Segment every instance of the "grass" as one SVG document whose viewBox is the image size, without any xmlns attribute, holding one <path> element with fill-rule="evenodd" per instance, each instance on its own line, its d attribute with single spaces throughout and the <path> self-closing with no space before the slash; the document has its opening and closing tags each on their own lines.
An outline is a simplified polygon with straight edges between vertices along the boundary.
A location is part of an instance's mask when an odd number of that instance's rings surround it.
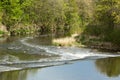
<svg viewBox="0 0 120 80">
<path fill-rule="evenodd" d="M 53 39 L 53 44 L 59 46 L 72 46 L 76 41 L 74 38 L 70 37 L 65 37 L 67 38 L 63 38 Z"/>
<path fill-rule="evenodd" d="M 4 32 L 0 30 L 0 34 L 4 34 Z"/>
<path fill-rule="evenodd" d="M 4 32 L 0 30 L 0 36 L 1 38 L 4 34 Z"/>
<path fill-rule="evenodd" d="M 78 44 L 75 38 L 77 35 L 78 37 L 78 34 L 74 34 L 70 37 L 61 38 L 53 39 L 52 43 L 54 44 L 52 45 L 61 46 L 74 46 L 83 47 L 85 46 L 79 43 Z"/>
</svg>

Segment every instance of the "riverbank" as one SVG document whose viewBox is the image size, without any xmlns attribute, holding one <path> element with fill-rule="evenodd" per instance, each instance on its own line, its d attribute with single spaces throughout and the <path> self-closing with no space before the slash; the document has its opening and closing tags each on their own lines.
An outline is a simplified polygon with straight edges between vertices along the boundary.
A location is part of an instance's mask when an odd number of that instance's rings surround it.
<svg viewBox="0 0 120 80">
<path fill-rule="evenodd" d="M 87 48 L 96 49 L 101 51 L 112 52 L 118 52 L 119 54 L 120 50 L 120 47 L 112 44 L 113 43 L 107 42 L 96 40 L 90 40 L 86 39 L 84 40 L 80 40 L 78 36 L 80 35 L 76 34 L 73 34 L 72 36 L 59 38 L 53 38 L 50 40 L 53 45 L 62 47 L 63 46 L 67 47 L 70 46 L 74 46 L 82 48 Z M 0 43 L 1 43 L 7 40 L 7 37 L 2 36 L 4 37 L 0 38 Z M 50 37 L 51 37 L 51 35 L 47 35 Z M 39 36 L 43 36 L 41 35 L 36 35 Z"/>
<path fill-rule="evenodd" d="M 82 44 L 86 46 L 88 48 L 97 49 L 101 51 L 114 52 L 120 52 L 120 45 L 119 44 L 115 44 L 109 41 L 107 41 L 99 37 L 95 36 L 90 36 L 80 35 L 78 36 L 77 36 L 76 40 L 77 42 Z"/>
<path fill-rule="evenodd" d="M 53 45 L 60 46 L 74 46 L 81 47 L 85 47 L 85 45 L 83 45 L 77 42 L 75 37 L 79 36 L 77 35 L 79 34 L 74 34 L 68 37 L 58 38 L 53 39 L 52 41 Z"/>
<path fill-rule="evenodd" d="M 116 45 L 111 44 L 113 43 L 101 41 L 96 39 L 92 40 L 93 39 L 87 39 L 81 40 L 79 39 L 79 35 L 77 34 L 73 34 L 72 36 L 68 37 L 53 39 L 52 43 L 53 41 L 53 45 L 60 46 L 74 46 L 88 48 L 97 49 L 101 51 L 114 52 L 118 52 L 119 54 L 120 50 L 120 47 Z"/>
<path fill-rule="evenodd" d="M 120 47 L 118 46 L 112 45 L 108 45 L 112 43 L 103 42 L 103 43 L 100 44 L 100 46 L 97 42 L 95 45 L 95 43 L 87 45 L 88 48 L 97 49 L 101 51 L 111 52 L 115 52 L 119 53 L 120 51 Z"/>
</svg>

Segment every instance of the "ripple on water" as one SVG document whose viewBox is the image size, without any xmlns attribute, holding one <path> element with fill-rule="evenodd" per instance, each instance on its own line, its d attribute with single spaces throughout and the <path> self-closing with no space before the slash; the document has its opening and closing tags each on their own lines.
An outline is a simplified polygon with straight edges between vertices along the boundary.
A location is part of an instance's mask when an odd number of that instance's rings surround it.
<svg viewBox="0 0 120 80">
<path fill-rule="evenodd" d="M 104 53 L 104 54 L 101 52 L 94 51 L 90 49 L 81 48 L 73 47 L 58 47 L 54 46 L 40 45 L 28 42 L 28 40 L 34 40 L 34 38 L 32 37 L 28 37 L 24 38 L 20 40 L 14 42 L 8 45 L 7 46 L 6 50 L 3 50 L 7 52 L 3 52 L 6 54 L 1 54 L 0 52 L 0 55 L 4 55 L 1 57 L 0 58 L 0 65 L 4 66 L 8 66 L 5 68 L 10 68 L 10 70 L 19 69 L 30 68 L 39 67 L 43 67 L 59 65 L 65 64 L 75 60 L 86 59 L 94 59 L 101 58 L 112 57 L 116 57 L 120 56 L 120 55 L 116 55 L 108 53 Z M 5 71 L 3 70 L 5 69 L 1 70 L 0 71 Z M 2 69 L 1 67 L 0 69 Z M 4 47 L 5 49 L 5 46 Z"/>
</svg>

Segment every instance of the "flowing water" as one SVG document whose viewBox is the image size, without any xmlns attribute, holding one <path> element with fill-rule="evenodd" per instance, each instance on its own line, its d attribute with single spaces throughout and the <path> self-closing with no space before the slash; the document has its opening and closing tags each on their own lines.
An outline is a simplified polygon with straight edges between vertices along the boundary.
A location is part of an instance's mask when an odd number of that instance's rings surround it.
<svg viewBox="0 0 120 80">
<path fill-rule="evenodd" d="M 25 37 L 19 38 L 21 37 L 15 38 L 17 37 L 6 38 L 0 39 L 0 80 L 74 80 L 72 79 L 76 80 L 120 80 L 120 76 L 119 78 L 120 72 L 120 54 L 116 53 L 102 52 L 100 52 L 96 50 L 83 48 L 73 47 L 61 47 L 53 46 L 52 43 L 52 37 L 43 35 L 44 36 L 34 37 Z"/>
</svg>

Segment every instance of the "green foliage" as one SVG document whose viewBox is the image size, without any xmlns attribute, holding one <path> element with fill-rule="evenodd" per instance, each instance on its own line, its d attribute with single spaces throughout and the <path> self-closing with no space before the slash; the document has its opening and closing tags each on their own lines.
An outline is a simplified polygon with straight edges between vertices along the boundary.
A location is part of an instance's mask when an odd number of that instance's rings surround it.
<svg viewBox="0 0 120 80">
<path fill-rule="evenodd" d="M 83 32 L 83 35 L 87 34 L 88 38 L 90 36 L 94 36 L 98 37 L 102 40 L 106 42 L 106 41 L 109 42 L 110 42 L 116 45 L 120 44 L 120 35 L 119 37 L 120 33 L 120 10 L 119 12 L 120 8 L 120 1 L 118 0 L 99 0 L 95 2 L 96 6 L 94 10 L 95 11 L 94 15 L 96 16 L 92 16 L 95 18 L 91 18 L 93 17 L 90 18 L 94 20 L 89 20 L 89 24 L 88 24 Z"/>
<path fill-rule="evenodd" d="M 108 40 L 115 44 L 118 44 L 116 45 L 120 44 L 120 29 L 114 29 L 113 31 L 108 38 Z"/>
<path fill-rule="evenodd" d="M 101 0 L 97 2 L 97 7 L 96 11 L 97 17 L 96 18 L 99 22 L 99 23 L 103 25 L 104 29 L 103 27 L 104 31 L 103 29 L 104 32 L 103 32 L 105 36 L 105 40 L 107 40 L 115 44 L 119 44 L 120 42 L 119 43 L 120 38 L 119 40 L 119 35 L 120 31 L 119 33 L 120 29 L 119 31 L 120 27 L 119 26 L 120 22 L 119 19 L 120 21 L 120 17 L 119 13 L 120 15 L 119 9 L 120 11 L 120 7 L 119 4 L 120 6 L 120 1 L 118 0 Z"/>
<path fill-rule="evenodd" d="M 47 1 L 40 0 L 36 0 L 35 2 L 34 0 L 34 4 L 37 6 L 33 7 L 35 6 L 32 7 L 34 11 L 36 18 L 34 21 L 36 25 L 37 24 L 41 29 L 41 32 L 48 32 L 57 33 L 61 32 L 67 34 L 69 34 L 77 32 L 78 29 L 79 31 L 79 25 L 80 27 L 79 21 L 78 8 L 76 2 L 76 0 L 67 0 L 69 1 L 63 0 L 45 0 Z"/>
<path fill-rule="evenodd" d="M 100 36 L 102 34 L 102 30 L 101 25 L 88 25 L 88 28 L 85 29 L 85 34 L 96 36 Z"/>
<path fill-rule="evenodd" d="M 4 34 L 4 32 L 2 31 L 0 31 L 0 34 Z"/>
<path fill-rule="evenodd" d="M 82 35 L 92 36 L 96 36 L 100 38 L 102 38 L 102 40 L 109 41 L 115 44 L 116 44 L 120 43 L 119 35 L 120 23 L 120 1 L 118 0 L 0 0 L 0 23 L 8 27 L 6 28 L 12 33 L 21 34 L 25 34 L 29 32 L 31 33 L 38 31 L 42 34 L 43 33 L 52 33 L 56 34 L 61 33 L 66 35 L 70 35 L 76 33 L 83 32 Z M 27 26 L 28 24 L 29 26 L 29 27 Z"/>
<path fill-rule="evenodd" d="M 82 18 L 87 16 L 87 12 L 85 16 L 81 16 L 82 10 L 81 12 L 82 8 L 78 4 L 83 2 L 79 0 L 1 0 L 0 7 L 2 10 L 2 15 L 0 17 L 2 24 L 6 25 L 8 30 L 11 31 L 13 31 L 13 29 L 16 29 L 19 24 L 24 24 L 24 25 L 28 24 L 30 25 L 35 24 L 38 28 L 39 26 L 39 30 L 41 33 L 48 32 L 46 33 L 51 32 L 55 34 L 61 32 L 59 33 L 67 34 L 71 35 L 71 34 L 80 32 L 80 27 L 83 26 L 84 19 Z M 88 3 L 83 3 L 86 4 Z M 16 31 L 18 30 L 14 30 Z M 87 18 L 86 19 L 87 21 Z"/>
<path fill-rule="evenodd" d="M 11 28 L 18 24 L 24 21 L 25 21 L 26 17 L 27 18 L 26 14 L 28 13 L 25 13 L 24 9 L 28 6 L 30 6 L 30 2 L 32 1 L 24 0 L 25 1 L 19 0 L 5 0 L 1 1 L 2 10 L 3 12 L 2 19 L 2 23 L 7 26 L 9 30 L 13 29 Z"/>
<path fill-rule="evenodd" d="M 8 0 L 4 0 L 3 2 L 2 0 L 2 8 L 4 12 L 3 16 L 3 20 L 2 20 L 5 25 L 9 26 L 13 25 L 18 21 L 19 21 L 20 18 L 22 14 L 23 13 L 21 9 L 20 4 L 18 4 L 18 0 L 13 0 L 15 1 L 11 0 L 12 1 Z"/>
<path fill-rule="evenodd" d="M 80 24 L 78 12 L 78 7 L 75 0 L 68 0 L 68 4 L 67 7 L 68 7 L 66 11 L 66 20 L 67 24 L 66 22 L 67 26 L 69 26 L 70 34 L 76 33 L 79 29 Z"/>
</svg>

